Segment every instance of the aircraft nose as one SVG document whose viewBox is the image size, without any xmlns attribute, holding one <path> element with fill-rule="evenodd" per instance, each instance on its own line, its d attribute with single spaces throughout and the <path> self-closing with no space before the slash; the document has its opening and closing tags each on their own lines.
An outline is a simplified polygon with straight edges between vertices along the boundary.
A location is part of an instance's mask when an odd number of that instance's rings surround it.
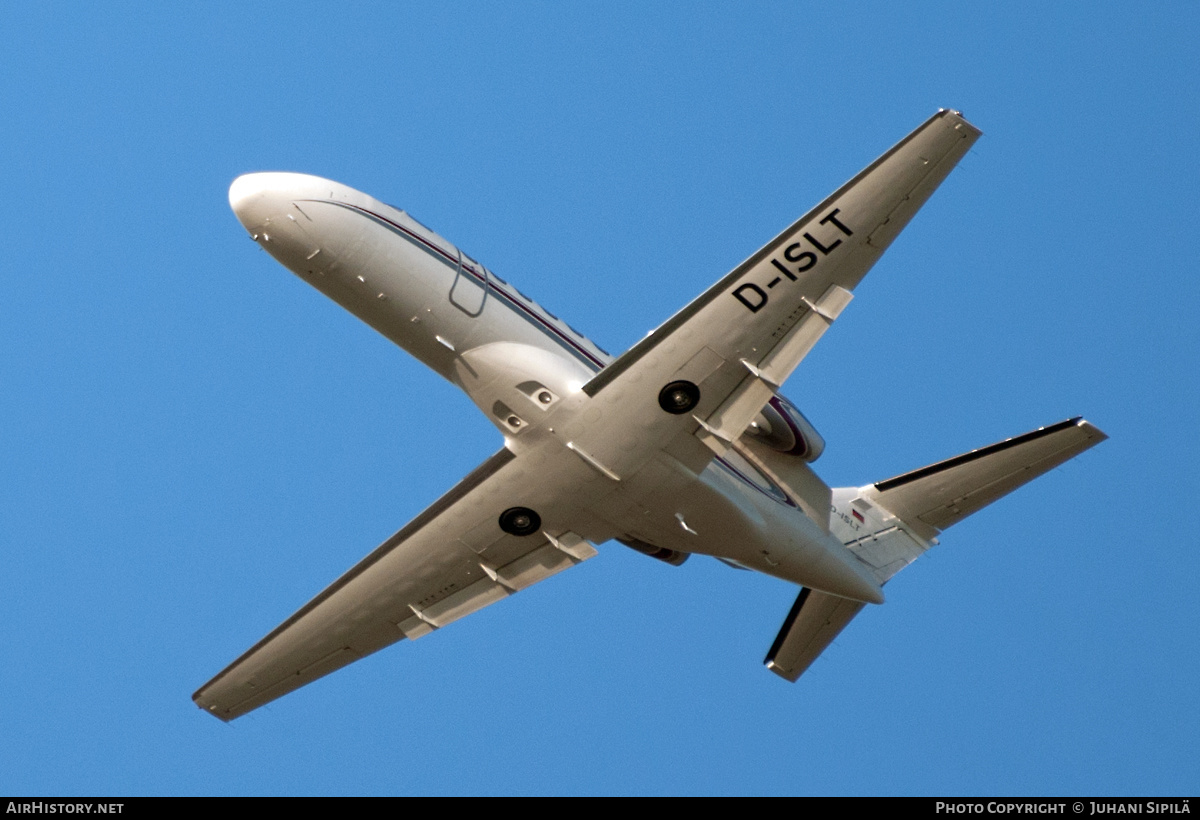
<svg viewBox="0 0 1200 820">
<path fill-rule="evenodd" d="M 279 222 L 288 212 L 295 201 L 345 194 L 351 190 L 323 178 L 294 172 L 257 172 L 239 176 L 232 183 L 229 190 L 230 205 L 239 220 L 251 234 L 256 234 L 266 225 L 275 222 L 277 228 Z"/>
<path fill-rule="evenodd" d="M 236 177 L 229 190 L 229 201 L 232 209 L 243 226 L 253 234 L 268 219 L 278 192 L 272 185 L 274 175 L 267 173 L 252 173 Z"/>
</svg>

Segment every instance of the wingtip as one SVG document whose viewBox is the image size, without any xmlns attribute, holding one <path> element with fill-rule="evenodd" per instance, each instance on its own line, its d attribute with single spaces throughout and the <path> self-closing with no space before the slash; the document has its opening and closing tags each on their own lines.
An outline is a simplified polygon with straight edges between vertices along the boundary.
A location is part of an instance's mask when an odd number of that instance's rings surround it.
<svg viewBox="0 0 1200 820">
<path fill-rule="evenodd" d="M 1092 438 L 1096 438 L 1096 443 L 1106 440 L 1110 437 L 1105 432 L 1086 420 L 1081 416 L 1072 419 L 1076 426 L 1086 430 Z"/>
<path fill-rule="evenodd" d="M 214 704 L 210 704 L 206 705 L 203 701 L 203 696 L 204 689 L 203 687 L 192 695 L 192 701 L 199 710 L 210 715 L 226 724 L 230 723 L 234 716 L 224 715 L 218 711 L 218 707 Z"/>
<path fill-rule="evenodd" d="M 962 125 L 971 130 L 976 136 L 980 136 L 983 132 L 976 126 L 967 119 L 961 110 L 952 108 L 940 108 L 937 116 L 942 117 L 952 117 L 958 120 Z"/>
</svg>

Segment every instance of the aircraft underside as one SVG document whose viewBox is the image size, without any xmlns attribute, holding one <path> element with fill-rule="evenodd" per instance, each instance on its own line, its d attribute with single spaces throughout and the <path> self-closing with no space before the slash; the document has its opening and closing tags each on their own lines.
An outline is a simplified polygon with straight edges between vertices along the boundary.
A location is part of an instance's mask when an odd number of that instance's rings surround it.
<svg viewBox="0 0 1200 820">
<path fill-rule="evenodd" d="M 874 484 L 831 490 L 811 468 L 826 444 L 801 412 L 780 395 L 780 387 L 852 300 L 855 286 L 980 135 L 959 113 L 943 109 L 629 350 L 614 359 L 482 265 L 403 212 L 339 183 L 303 174 L 269 173 L 240 176 L 230 189 L 231 206 L 253 239 L 290 270 L 465 391 L 504 438 L 504 447 L 195 693 L 197 705 L 228 721 L 376 650 L 430 633 L 597 554 L 594 544 L 614 540 L 673 565 L 699 553 L 798 584 L 802 589 L 767 657 L 768 668 L 794 681 L 866 603 L 884 603 L 882 585 L 927 550 L 946 527 L 1106 437 L 1085 421 L 1075 418 Z"/>
</svg>

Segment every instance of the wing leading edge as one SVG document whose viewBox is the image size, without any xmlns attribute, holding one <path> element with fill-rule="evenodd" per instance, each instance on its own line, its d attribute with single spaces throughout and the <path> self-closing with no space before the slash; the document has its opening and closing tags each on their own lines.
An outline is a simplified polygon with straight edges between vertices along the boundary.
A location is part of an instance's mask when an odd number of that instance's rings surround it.
<svg viewBox="0 0 1200 820">
<path fill-rule="evenodd" d="M 570 531 L 521 538 L 504 534 L 495 523 L 495 510 L 511 506 L 510 495 L 519 475 L 514 454 L 502 449 L 192 695 L 197 706 L 227 722 L 406 637 L 413 640 L 596 554 L 594 547 Z"/>
</svg>

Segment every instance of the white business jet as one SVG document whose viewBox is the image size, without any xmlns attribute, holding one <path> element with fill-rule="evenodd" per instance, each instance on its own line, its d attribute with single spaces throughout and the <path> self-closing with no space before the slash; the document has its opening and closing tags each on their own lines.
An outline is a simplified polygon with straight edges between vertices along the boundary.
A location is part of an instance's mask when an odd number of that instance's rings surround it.
<svg viewBox="0 0 1200 820">
<path fill-rule="evenodd" d="M 794 682 L 866 603 L 882 604 L 884 583 L 934 544 L 940 531 L 1107 437 L 1084 419 L 1074 418 L 874 484 L 832 490 L 810 469 L 825 443 L 798 409 L 780 395 L 779 388 L 850 302 L 854 287 L 981 134 L 957 112 L 943 109 L 624 354 L 613 358 L 408 214 L 336 182 L 295 173 L 257 173 L 238 177 L 228 192 L 232 208 L 253 239 L 283 265 L 462 389 L 504 436 L 504 447 L 195 693 L 195 704 L 226 722 L 403 638 L 417 639 L 597 554 L 593 545 L 613 540 L 673 565 L 701 553 L 802 587 L 765 660 L 770 670 Z"/>
</svg>

